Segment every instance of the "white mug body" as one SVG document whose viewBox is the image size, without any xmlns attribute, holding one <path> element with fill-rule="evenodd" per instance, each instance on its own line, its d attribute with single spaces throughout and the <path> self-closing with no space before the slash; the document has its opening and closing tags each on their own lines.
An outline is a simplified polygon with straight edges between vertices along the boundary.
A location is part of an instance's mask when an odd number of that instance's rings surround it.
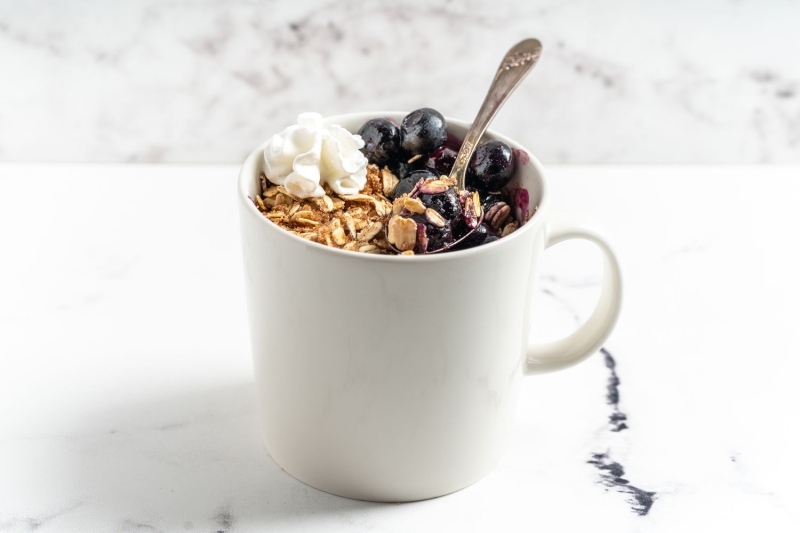
<svg viewBox="0 0 800 533">
<path fill-rule="evenodd" d="M 517 154 L 516 172 L 509 187 L 515 202 L 516 216 L 528 221 L 517 231 L 493 243 L 463 251 L 412 257 L 384 256 L 338 250 L 297 237 L 267 220 L 251 203 L 259 189 L 263 146 L 256 149 L 242 166 L 239 184 L 239 200 L 253 358 L 263 440 L 271 456 L 291 476 L 324 491 L 354 499 L 397 502 L 425 499 L 450 493 L 472 484 L 492 470 L 505 451 L 511 433 L 520 385 L 528 363 L 530 318 L 540 258 L 546 244 L 546 221 L 549 202 L 544 172 L 539 162 L 518 143 L 491 131 L 486 136 L 507 142 Z M 325 119 L 355 132 L 368 119 L 381 116 L 400 121 L 405 113 L 376 112 L 337 116 Z M 468 123 L 447 118 L 449 131 L 462 139 Z"/>
</svg>

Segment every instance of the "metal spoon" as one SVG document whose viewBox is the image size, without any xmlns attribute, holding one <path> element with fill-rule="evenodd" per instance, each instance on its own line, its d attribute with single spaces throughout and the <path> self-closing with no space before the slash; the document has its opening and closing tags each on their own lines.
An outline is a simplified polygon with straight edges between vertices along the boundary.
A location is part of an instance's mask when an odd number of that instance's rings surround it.
<svg viewBox="0 0 800 533">
<path fill-rule="evenodd" d="M 449 176 L 456 181 L 456 191 L 466 191 L 465 181 L 467 167 L 480 139 L 499 110 L 516 88 L 535 65 L 540 57 L 542 46 L 538 39 L 525 39 L 511 48 L 504 57 L 476 117 L 466 135 Z M 424 254 L 434 254 L 448 250 L 456 246 L 472 235 L 483 220 L 483 209 L 478 207 L 479 216 L 476 227 L 457 240 L 441 248 L 433 250 L 427 250 Z M 417 197 L 420 182 L 410 196 Z M 394 245 L 390 244 L 396 252 L 400 251 Z"/>
<path fill-rule="evenodd" d="M 472 155 L 480 139 L 495 116 L 504 103 L 535 65 L 540 57 L 542 46 L 538 39 L 525 39 L 514 46 L 508 51 L 503 59 L 480 109 L 465 137 L 449 177 L 455 179 L 459 190 L 465 190 L 466 171 Z"/>
</svg>

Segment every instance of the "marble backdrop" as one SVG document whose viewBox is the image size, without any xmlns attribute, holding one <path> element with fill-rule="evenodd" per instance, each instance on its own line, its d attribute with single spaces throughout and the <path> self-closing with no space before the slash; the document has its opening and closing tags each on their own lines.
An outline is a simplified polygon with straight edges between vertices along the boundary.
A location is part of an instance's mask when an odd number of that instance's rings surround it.
<svg viewBox="0 0 800 533">
<path fill-rule="evenodd" d="M 800 31 L 800 2 L 773 0 L 612 1 L 546 0 L 419 2 L 405 0 L 353 1 L 287 1 L 135 0 L 26 1 L 0 0 L 0 161 L 238 162 L 265 137 L 291 123 L 299 112 L 312 110 L 332 114 L 362 110 L 390 110 L 432 106 L 451 116 L 472 118 L 501 56 L 516 40 L 533 35 L 546 45 L 541 63 L 498 117 L 495 126 L 526 144 L 545 162 L 706 163 L 800 162 Z"/>
</svg>

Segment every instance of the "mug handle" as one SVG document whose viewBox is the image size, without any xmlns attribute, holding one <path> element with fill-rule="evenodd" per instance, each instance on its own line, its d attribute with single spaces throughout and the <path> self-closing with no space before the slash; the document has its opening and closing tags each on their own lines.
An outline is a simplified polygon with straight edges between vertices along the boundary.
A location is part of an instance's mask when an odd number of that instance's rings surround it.
<svg viewBox="0 0 800 533">
<path fill-rule="evenodd" d="M 622 299 L 622 281 L 619 263 L 611 245 L 592 220 L 585 216 L 567 212 L 556 212 L 549 216 L 545 224 L 545 249 L 569 239 L 584 239 L 597 244 L 604 256 L 604 274 L 600 298 L 590 318 L 574 332 L 563 338 L 553 342 L 541 344 L 533 343 L 529 345 L 525 367 L 525 375 L 544 373 L 563 369 L 582 361 L 599 349 L 611 332 L 619 315 Z"/>
</svg>

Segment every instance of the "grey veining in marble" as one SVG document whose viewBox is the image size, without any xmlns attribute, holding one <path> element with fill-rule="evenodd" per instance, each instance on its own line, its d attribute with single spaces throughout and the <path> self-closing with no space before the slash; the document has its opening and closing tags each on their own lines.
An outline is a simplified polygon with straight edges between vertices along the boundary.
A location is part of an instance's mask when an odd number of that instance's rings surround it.
<svg viewBox="0 0 800 533">
<path fill-rule="evenodd" d="M 600 3 L 583 0 L 437 1 L 377 0 L 226 2 L 193 0 L 108 2 L 97 0 L 19 2 L 2 0 L 0 4 L 0 56 L 3 70 L 0 97 L 0 161 L 240 162 L 256 144 L 292 122 L 298 113 L 313 110 L 328 114 L 368 110 L 413 109 L 427 104 L 451 116 L 471 118 L 480 103 L 498 59 L 518 39 L 535 35 L 546 45 L 541 64 L 493 125 L 526 144 L 544 162 L 736 162 L 800 162 L 800 63 L 793 57 L 800 46 L 800 4 L 786 0 L 613 1 Z"/>
</svg>

